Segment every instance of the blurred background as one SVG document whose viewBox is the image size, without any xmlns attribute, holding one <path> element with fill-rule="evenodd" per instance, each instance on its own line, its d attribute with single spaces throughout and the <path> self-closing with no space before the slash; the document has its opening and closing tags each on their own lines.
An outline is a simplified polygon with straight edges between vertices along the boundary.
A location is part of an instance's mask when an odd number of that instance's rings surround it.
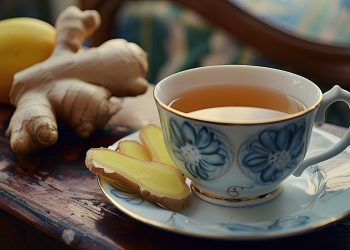
<svg viewBox="0 0 350 250">
<path fill-rule="evenodd" d="M 33 17 L 49 22 L 53 24 L 58 14 L 65 8 L 70 5 L 77 5 L 79 2 L 72 0 L 0 0 L 0 19 L 2 19 L 20 16 L 24 16 Z"/>
</svg>

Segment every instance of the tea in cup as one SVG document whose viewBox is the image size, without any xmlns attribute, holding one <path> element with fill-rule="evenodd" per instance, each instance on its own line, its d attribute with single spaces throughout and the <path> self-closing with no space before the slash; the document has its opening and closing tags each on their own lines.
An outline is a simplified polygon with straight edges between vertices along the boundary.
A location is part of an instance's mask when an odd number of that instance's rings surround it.
<svg viewBox="0 0 350 250">
<path fill-rule="evenodd" d="M 323 95 L 316 84 L 301 76 L 285 71 L 263 67 L 239 65 L 222 65 L 197 68 L 177 73 L 164 79 L 157 84 L 154 90 L 154 96 L 157 106 L 167 149 L 175 164 L 191 182 L 192 189 L 196 195 L 205 200 L 216 204 L 230 206 L 243 206 L 260 204 L 276 197 L 282 192 L 282 182 L 292 174 L 299 176 L 309 166 L 332 157 L 342 152 L 350 143 L 350 132 L 334 147 L 319 155 L 304 160 L 306 154 L 315 122 L 323 122 L 325 111 L 332 102 L 343 101 L 350 105 L 350 93 L 336 86 Z"/>
</svg>

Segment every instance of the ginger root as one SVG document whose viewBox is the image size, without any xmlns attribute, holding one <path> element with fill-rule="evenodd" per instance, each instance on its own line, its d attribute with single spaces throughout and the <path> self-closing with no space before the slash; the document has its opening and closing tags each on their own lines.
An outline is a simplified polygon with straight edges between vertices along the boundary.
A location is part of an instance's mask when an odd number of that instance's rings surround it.
<svg viewBox="0 0 350 250">
<path fill-rule="evenodd" d="M 69 7 L 60 14 L 55 25 L 57 31 L 56 44 L 53 52 L 48 59 L 15 74 L 13 83 L 10 93 L 10 101 L 16 108 L 6 132 L 9 137 L 12 149 L 16 152 L 23 153 L 54 144 L 58 138 L 57 123 L 56 118 L 69 124 L 80 136 L 85 137 L 89 136 L 95 128 L 103 126 L 121 107 L 121 100 L 115 97 L 134 96 L 142 94 L 148 89 L 148 83 L 144 78 L 147 72 L 147 54 L 135 44 L 121 39 L 115 39 L 107 41 L 99 47 L 80 50 L 84 40 L 96 30 L 100 22 L 100 17 L 96 11 L 91 10 L 82 12 L 77 7 Z"/>
</svg>

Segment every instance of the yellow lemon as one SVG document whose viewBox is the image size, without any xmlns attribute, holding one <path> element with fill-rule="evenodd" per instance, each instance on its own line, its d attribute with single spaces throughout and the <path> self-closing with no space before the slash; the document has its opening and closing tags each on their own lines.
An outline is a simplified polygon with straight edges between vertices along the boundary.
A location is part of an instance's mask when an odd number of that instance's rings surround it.
<svg viewBox="0 0 350 250">
<path fill-rule="evenodd" d="M 48 23 L 34 18 L 18 17 L 20 18 L 13 18 L 0 21 L 0 103 L 9 103 L 9 99 L 8 95 L 12 84 L 14 74 L 28 67 L 44 60 L 50 56 L 54 48 L 55 42 L 56 32 L 54 27 Z"/>
</svg>

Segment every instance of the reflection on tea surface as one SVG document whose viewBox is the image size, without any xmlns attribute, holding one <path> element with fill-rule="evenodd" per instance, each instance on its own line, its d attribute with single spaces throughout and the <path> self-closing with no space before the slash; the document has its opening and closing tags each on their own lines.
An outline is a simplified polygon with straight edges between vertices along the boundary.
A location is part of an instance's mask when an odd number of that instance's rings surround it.
<svg viewBox="0 0 350 250">
<path fill-rule="evenodd" d="M 200 119 L 204 119 L 216 121 L 242 122 L 250 122 L 262 120 L 266 120 L 273 119 L 286 116 L 288 113 L 283 112 L 271 109 L 252 107 L 242 107 L 237 106 L 233 107 L 217 107 L 199 110 L 191 112 L 190 113 L 192 117 Z"/>
<path fill-rule="evenodd" d="M 236 85 L 215 85 L 208 87 L 204 87 L 189 91 L 172 101 L 169 106 L 182 112 L 189 113 L 196 118 L 216 121 L 229 122 L 256 122 L 264 120 L 268 120 L 282 117 L 291 114 L 297 113 L 306 109 L 302 103 L 291 96 L 266 88 L 252 86 Z"/>
</svg>

